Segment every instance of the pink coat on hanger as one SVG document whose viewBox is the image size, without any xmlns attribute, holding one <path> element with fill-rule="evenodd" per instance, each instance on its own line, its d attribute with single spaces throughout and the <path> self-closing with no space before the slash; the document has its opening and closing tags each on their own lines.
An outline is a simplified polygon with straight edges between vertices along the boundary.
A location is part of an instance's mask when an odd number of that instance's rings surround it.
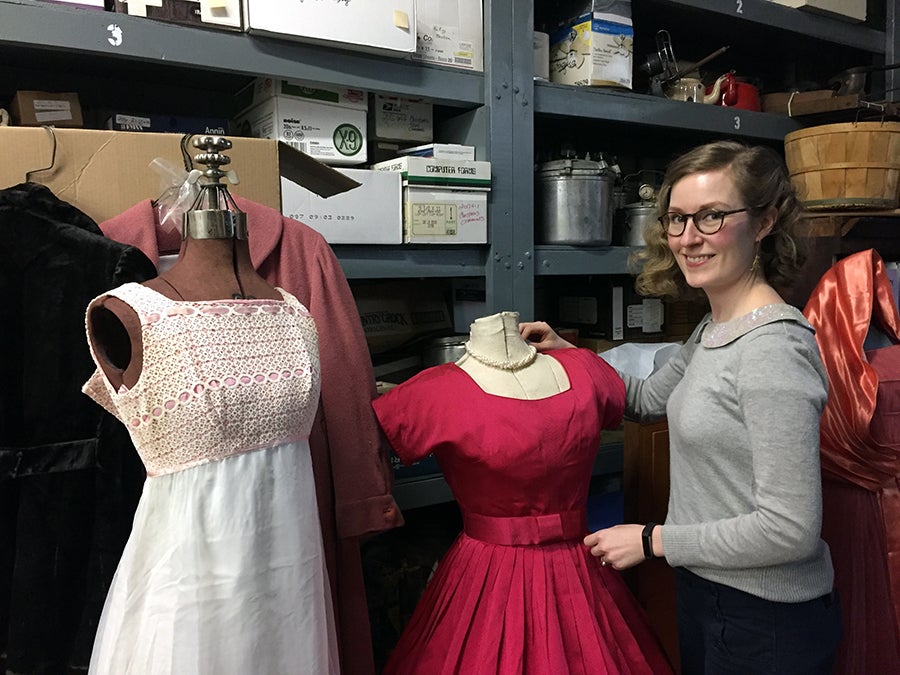
<svg viewBox="0 0 900 675">
<path fill-rule="evenodd" d="M 325 549 L 337 618 L 343 672 L 362 675 L 375 672 L 358 538 L 400 526 L 404 520 L 391 494 L 392 473 L 371 406 L 375 393 L 374 375 L 358 312 L 348 284 L 332 249 L 317 231 L 270 208 L 236 196 L 237 206 L 247 214 L 251 258 L 257 271 L 270 283 L 293 293 L 310 311 L 319 330 L 322 389 L 320 405 L 310 438 L 310 442 Z M 99 224 L 106 237 L 138 247 L 158 267 L 161 252 L 178 251 L 180 233 L 160 227 L 151 200 L 143 201 L 118 216 Z"/>
</svg>

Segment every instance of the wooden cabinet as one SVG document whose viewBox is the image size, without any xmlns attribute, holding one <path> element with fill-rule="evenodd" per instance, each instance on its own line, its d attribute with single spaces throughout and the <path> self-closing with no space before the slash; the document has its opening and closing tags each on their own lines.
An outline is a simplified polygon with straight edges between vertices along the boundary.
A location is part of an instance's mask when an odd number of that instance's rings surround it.
<svg viewBox="0 0 900 675">
<path fill-rule="evenodd" d="M 648 424 L 626 421 L 624 429 L 623 485 L 624 499 L 624 521 L 628 523 L 665 522 L 669 490 L 669 438 L 667 422 L 663 420 Z M 644 562 L 626 573 L 626 579 L 644 609 L 666 652 L 677 671 L 679 661 L 674 580 L 673 571 L 663 558 Z"/>
</svg>

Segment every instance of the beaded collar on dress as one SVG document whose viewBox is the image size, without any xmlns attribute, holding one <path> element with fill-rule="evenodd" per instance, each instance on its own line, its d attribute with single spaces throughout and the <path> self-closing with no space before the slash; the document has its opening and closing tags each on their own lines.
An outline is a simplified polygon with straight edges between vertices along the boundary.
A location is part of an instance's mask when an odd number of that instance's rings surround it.
<svg viewBox="0 0 900 675">
<path fill-rule="evenodd" d="M 799 309 L 787 304 L 779 303 L 762 306 L 740 317 L 720 323 L 709 320 L 702 329 L 700 342 L 704 347 L 715 348 L 724 346 L 734 341 L 755 329 L 768 324 L 780 321 L 794 321 L 807 328 L 813 329 Z"/>
</svg>

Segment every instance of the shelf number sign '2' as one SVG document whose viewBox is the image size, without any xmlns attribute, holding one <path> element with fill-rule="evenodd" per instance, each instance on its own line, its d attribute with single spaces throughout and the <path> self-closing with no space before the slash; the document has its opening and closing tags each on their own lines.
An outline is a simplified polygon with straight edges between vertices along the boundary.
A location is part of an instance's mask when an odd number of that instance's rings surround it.
<svg viewBox="0 0 900 675">
<path fill-rule="evenodd" d="M 351 124 L 341 124 L 335 129 L 332 139 L 334 146 L 340 154 L 347 156 L 352 156 L 358 154 L 362 147 L 362 143 L 363 135 L 357 127 Z"/>
<path fill-rule="evenodd" d="M 736 0 L 736 14 L 743 14 L 743 0 Z"/>
</svg>

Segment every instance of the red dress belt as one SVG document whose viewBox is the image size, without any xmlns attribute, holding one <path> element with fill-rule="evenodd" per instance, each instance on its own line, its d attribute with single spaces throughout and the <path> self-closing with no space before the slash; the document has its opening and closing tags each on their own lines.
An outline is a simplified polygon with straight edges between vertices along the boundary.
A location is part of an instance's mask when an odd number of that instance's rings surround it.
<svg viewBox="0 0 900 675">
<path fill-rule="evenodd" d="M 469 513 L 464 515 L 464 532 L 470 537 L 487 543 L 511 546 L 534 545 L 582 539 L 587 532 L 587 512 L 583 509 L 530 516 L 495 517 Z"/>
</svg>

